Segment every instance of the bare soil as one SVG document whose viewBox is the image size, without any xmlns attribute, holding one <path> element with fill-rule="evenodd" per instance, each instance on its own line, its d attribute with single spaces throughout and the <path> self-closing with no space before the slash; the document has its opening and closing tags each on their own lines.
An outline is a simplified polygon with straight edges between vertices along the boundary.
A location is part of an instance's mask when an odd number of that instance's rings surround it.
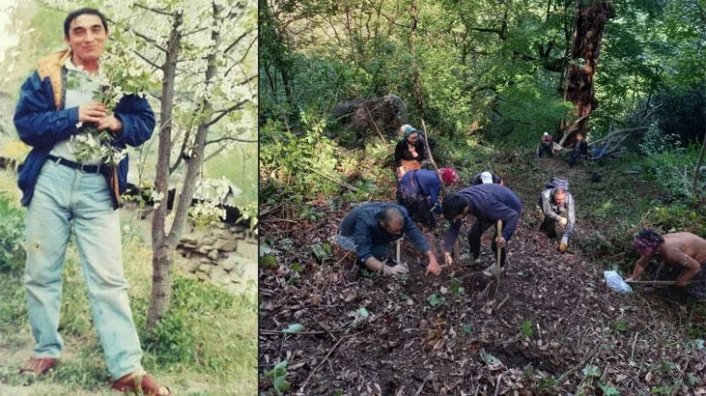
<svg viewBox="0 0 706 396">
<path fill-rule="evenodd" d="M 562 255 L 538 229 L 530 214 L 537 193 L 517 178 L 515 182 L 525 206 L 524 220 L 508 245 L 508 263 L 499 283 L 480 274 L 494 259 L 490 249 L 491 230 L 484 235 L 482 263 L 474 267 L 466 260 L 445 269 L 440 277 L 424 276 L 425 262 L 407 241 L 403 245 L 403 260 L 409 264 L 410 273 L 404 277 L 362 276 L 355 266 L 353 255 L 334 248 L 332 256 L 320 261 L 312 252 L 312 245 L 329 243 L 349 205 L 333 210 L 323 201 L 314 206 L 326 215 L 315 223 L 288 220 L 294 209 L 283 205 L 260 219 L 260 234 L 275 242 L 277 267 L 260 269 L 260 393 L 275 394 L 271 378 L 265 375 L 279 361 L 288 360 L 287 380 L 292 384 L 291 394 L 412 395 L 665 394 L 706 395 L 706 354 L 702 341 L 693 341 L 692 325 L 705 323 L 699 305 L 668 289 L 644 290 L 625 296 L 610 291 L 603 282 L 602 269 L 586 260 L 576 248 Z M 586 170 L 564 169 L 577 183 L 590 177 Z M 296 334 L 286 334 L 281 331 L 298 322 L 305 330 Z M 461 251 L 469 251 L 462 229 Z M 303 271 L 292 271 L 292 263 L 303 263 Z M 441 236 L 444 225 L 440 225 L 434 234 Z M 370 314 L 367 318 L 360 314 L 361 307 Z M 586 222 L 583 227 L 593 227 L 597 224 Z"/>
</svg>

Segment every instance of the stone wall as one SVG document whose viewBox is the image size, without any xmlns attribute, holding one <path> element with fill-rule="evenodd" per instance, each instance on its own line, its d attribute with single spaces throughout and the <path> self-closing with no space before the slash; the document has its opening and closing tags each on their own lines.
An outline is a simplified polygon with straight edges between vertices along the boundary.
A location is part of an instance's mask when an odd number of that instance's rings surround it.
<svg viewBox="0 0 706 396">
<path fill-rule="evenodd" d="M 183 235 L 177 249 L 184 260 L 179 260 L 179 266 L 187 272 L 192 274 L 201 280 L 223 285 L 233 291 L 241 291 L 247 288 L 251 282 L 256 286 L 257 279 L 252 276 L 253 267 L 257 273 L 257 236 L 246 227 L 238 225 L 229 225 L 221 223 L 202 229 L 194 229 Z"/>
</svg>

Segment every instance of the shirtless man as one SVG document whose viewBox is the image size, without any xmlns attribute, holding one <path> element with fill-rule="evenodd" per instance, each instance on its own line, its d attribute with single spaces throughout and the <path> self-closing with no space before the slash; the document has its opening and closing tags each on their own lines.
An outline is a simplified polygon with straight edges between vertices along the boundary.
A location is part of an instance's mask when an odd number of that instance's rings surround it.
<svg viewBox="0 0 706 396">
<path fill-rule="evenodd" d="M 652 230 L 644 229 L 633 239 L 633 246 L 640 255 L 633 272 L 630 278 L 626 279 L 626 282 L 638 280 L 655 253 L 658 253 L 663 262 L 669 265 L 682 266 L 685 270 L 676 280 L 676 285 L 680 287 L 684 286 L 698 274 L 706 260 L 706 241 L 698 236 L 688 232 L 671 233 L 661 236 Z"/>
</svg>

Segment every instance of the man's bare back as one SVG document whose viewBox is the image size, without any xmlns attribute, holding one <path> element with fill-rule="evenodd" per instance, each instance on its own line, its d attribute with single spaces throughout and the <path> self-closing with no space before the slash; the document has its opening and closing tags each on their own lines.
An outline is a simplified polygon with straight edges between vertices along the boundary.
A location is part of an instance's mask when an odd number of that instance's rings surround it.
<svg viewBox="0 0 706 396">
<path fill-rule="evenodd" d="M 706 263 L 706 241 L 698 236 L 688 232 L 682 232 L 666 234 L 661 237 L 650 230 L 652 237 L 637 236 L 636 239 L 643 238 L 644 243 L 638 243 L 639 249 L 636 247 L 641 256 L 637 262 L 630 280 L 637 280 L 640 276 L 646 267 L 654 253 L 658 253 L 660 257 L 667 265 L 682 266 L 685 270 L 676 280 L 676 286 L 684 286 L 698 274 L 703 264 Z M 644 242 L 651 239 L 651 242 Z"/>
</svg>

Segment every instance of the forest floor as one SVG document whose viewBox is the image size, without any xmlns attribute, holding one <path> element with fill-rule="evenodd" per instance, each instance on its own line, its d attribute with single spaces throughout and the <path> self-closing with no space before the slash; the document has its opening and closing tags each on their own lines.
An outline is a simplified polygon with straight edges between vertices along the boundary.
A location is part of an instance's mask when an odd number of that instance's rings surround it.
<svg viewBox="0 0 706 396">
<path fill-rule="evenodd" d="M 541 187 L 529 181 L 546 178 L 543 174 L 533 178 L 520 172 L 506 175 L 506 184 L 518 193 L 524 204 L 523 221 L 509 244 L 507 267 L 499 282 L 484 277 L 480 271 L 494 261 L 490 248 L 491 230 L 483 236 L 482 264 L 473 267 L 466 259 L 436 277 L 424 275 L 425 261 L 408 242 L 403 243 L 403 260 L 409 264 L 410 274 L 397 278 L 360 274 L 355 267 L 353 255 L 334 248 L 330 256 L 313 247 L 331 244 L 340 221 L 350 209 L 349 202 L 337 208 L 325 202 L 313 204 L 325 216 L 314 222 L 292 220 L 286 203 L 260 219 L 260 232 L 272 239 L 278 263 L 265 266 L 260 275 L 260 390 L 266 394 L 275 394 L 273 382 L 291 384 L 290 391 L 301 394 L 412 395 L 506 395 L 565 394 L 646 395 L 667 394 L 706 395 L 706 352 L 703 341 L 694 331 L 694 323 L 704 323 L 703 310 L 689 298 L 670 289 L 644 289 L 629 295 L 620 295 L 608 289 L 603 281 L 603 266 L 590 262 L 574 243 L 564 255 L 538 230 L 532 214 Z M 549 159 L 541 167 L 569 178 L 573 186 L 590 183 L 590 169 L 581 167 L 569 169 L 562 161 Z M 606 223 L 577 220 L 584 235 Z M 273 370 L 275 364 L 287 360 L 287 370 Z M 435 240 L 440 241 L 444 225 L 439 222 Z M 462 256 L 469 249 L 461 237 Z M 645 184 L 639 194 L 650 192 L 650 186 Z M 619 180 L 620 173 L 602 175 Z M 467 220 L 463 229 L 468 229 L 473 222 Z"/>
</svg>

